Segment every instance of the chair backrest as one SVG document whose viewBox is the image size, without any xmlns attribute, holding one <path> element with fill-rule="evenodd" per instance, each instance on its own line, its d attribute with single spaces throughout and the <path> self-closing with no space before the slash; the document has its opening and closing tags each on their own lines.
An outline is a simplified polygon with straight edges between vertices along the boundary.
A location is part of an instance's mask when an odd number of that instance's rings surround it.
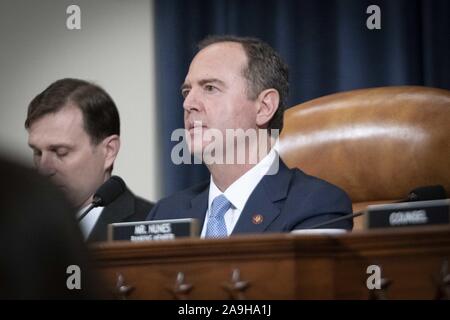
<svg viewBox="0 0 450 320">
<path fill-rule="evenodd" d="M 280 151 L 282 159 L 291 167 L 297 167 L 309 174 L 315 175 L 339 186 L 347 192 L 353 201 L 355 212 L 372 203 L 389 202 L 405 198 L 410 190 L 420 186 L 441 184 L 450 195 L 450 91 L 433 88 L 414 86 L 400 86 L 363 89 L 329 95 L 300 104 L 287 110 L 284 119 L 284 127 L 280 139 Z M 355 229 L 360 229 L 359 223 Z"/>
</svg>

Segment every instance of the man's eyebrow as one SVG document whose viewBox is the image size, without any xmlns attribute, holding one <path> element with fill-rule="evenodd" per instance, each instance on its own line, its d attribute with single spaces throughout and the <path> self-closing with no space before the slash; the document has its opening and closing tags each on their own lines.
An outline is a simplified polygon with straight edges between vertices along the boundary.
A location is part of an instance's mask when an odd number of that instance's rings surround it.
<svg viewBox="0 0 450 320">
<path fill-rule="evenodd" d="M 183 91 L 183 90 L 191 87 L 189 84 L 185 83 L 183 83 L 180 88 L 181 91 Z"/>
<path fill-rule="evenodd" d="M 63 144 L 54 144 L 49 146 L 50 149 L 55 149 L 64 148 L 71 149 L 72 147 L 71 145 L 62 143 Z"/>
<path fill-rule="evenodd" d="M 72 146 L 68 144 L 61 143 L 59 144 L 53 144 L 48 146 L 47 149 L 53 150 L 55 149 L 64 148 L 71 149 L 72 147 Z M 40 149 L 33 144 L 28 142 L 29 147 L 33 149 L 37 150 Z"/>
<path fill-rule="evenodd" d="M 214 83 L 218 84 L 222 86 L 226 86 L 224 82 L 222 80 L 215 78 L 206 78 L 208 79 L 203 79 L 198 81 L 198 83 L 200 86 L 204 85 L 208 83 Z M 185 89 L 187 89 L 191 88 L 191 85 L 187 83 L 183 83 L 180 89 L 182 91 Z"/>
<path fill-rule="evenodd" d="M 198 80 L 199 85 L 203 85 L 209 83 L 214 83 L 218 84 L 222 86 L 225 86 L 225 83 L 223 81 L 216 78 L 211 78 L 207 79 L 203 79 L 199 81 Z"/>
</svg>

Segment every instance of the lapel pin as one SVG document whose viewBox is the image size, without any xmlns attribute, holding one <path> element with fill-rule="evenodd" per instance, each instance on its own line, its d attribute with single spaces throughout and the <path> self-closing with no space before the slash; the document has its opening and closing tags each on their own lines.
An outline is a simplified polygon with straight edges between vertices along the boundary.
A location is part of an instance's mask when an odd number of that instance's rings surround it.
<svg viewBox="0 0 450 320">
<path fill-rule="evenodd" d="M 252 218 L 252 223 L 255 224 L 261 224 L 263 221 L 263 216 L 260 214 L 254 214 Z"/>
</svg>

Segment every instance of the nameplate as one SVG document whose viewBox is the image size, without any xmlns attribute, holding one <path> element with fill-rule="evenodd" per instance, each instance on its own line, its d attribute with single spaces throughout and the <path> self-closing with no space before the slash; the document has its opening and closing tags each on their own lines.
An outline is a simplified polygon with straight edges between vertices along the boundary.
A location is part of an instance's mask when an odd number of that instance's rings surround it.
<svg viewBox="0 0 450 320">
<path fill-rule="evenodd" d="M 199 237 L 198 219 L 174 219 L 172 220 L 140 221 L 136 222 L 113 223 L 108 225 L 108 241 L 116 241 L 120 240 L 131 241 L 148 241 L 171 240 L 183 237 Z"/>
<path fill-rule="evenodd" d="M 399 203 L 376 205 L 369 205 L 365 215 L 365 226 L 367 229 L 402 227 L 413 226 L 429 225 L 450 224 L 450 199 L 443 199 L 441 200 L 435 200 Z"/>
</svg>

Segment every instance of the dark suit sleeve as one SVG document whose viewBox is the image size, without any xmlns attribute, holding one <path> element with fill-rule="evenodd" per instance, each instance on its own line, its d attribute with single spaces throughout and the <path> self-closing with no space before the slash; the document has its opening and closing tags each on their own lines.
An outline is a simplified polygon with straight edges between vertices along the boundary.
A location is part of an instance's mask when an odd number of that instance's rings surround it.
<svg viewBox="0 0 450 320">
<path fill-rule="evenodd" d="M 352 204 L 350 199 L 344 191 L 336 187 L 328 188 L 327 193 L 324 197 L 323 193 L 318 199 L 318 193 L 313 195 L 315 199 L 311 199 L 310 201 L 315 204 L 314 209 L 312 214 L 300 223 L 296 225 L 293 229 L 307 229 L 317 224 L 325 222 L 352 213 Z M 318 228 L 331 229 L 341 229 L 352 230 L 353 226 L 353 219 L 350 218 L 325 225 Z"/>
</svg>

